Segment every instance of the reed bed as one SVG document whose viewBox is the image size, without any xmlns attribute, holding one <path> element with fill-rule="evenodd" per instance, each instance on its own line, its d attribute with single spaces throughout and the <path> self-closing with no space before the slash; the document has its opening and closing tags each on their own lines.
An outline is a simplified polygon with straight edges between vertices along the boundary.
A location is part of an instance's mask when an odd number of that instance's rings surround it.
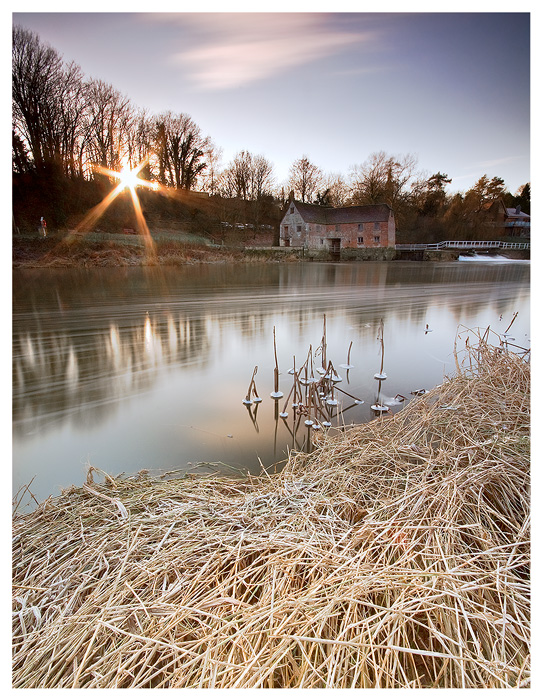
<svg viewBox="0 0 542 700">
<path fill-rule="evenodd" d="M 129 479 L 108 477 L 94 484 L 92 468 L 86 484 L 40 504 L 33 513 L 14 516 L 13 686 L 21 688 L 501 688 L 530 686 L 529 405 L 530 370 L 526 358 L 509 352 L 505 342 L 490 345 L 486 334 L 459 351 L 457 375 L 418 398 L 393 417 L 382 417 L 335 435 L 322 433 L 312 454 L 293 453 L 281 474 L 238 480 L 219 477 L 162 481 L 141 474 Z"/>
</svg>

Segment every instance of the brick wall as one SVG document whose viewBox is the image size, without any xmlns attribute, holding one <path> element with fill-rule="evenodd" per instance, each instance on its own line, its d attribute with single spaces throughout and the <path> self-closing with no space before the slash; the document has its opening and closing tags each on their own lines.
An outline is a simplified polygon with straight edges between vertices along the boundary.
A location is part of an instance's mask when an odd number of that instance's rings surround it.
<svg viewBox="0 0 542 700">
<path fill-rule="evenodd" d="M 289 207 L 288 211 L 281 223 L 280 230 L 280 245 L 284 245 L 289 238 L 289 245 L 292 247 L 300 247 L 304 245 L 306 241 L 307 226 L 301 216 L 294 207 Z"/>
<path fill-rule="evenodd" d="M 345 223 L 335 225 L 327 224 L 306 223 L 298 212 L 295 206 L 290 206 L 281 223 L 280 230 L 280 246 L 288 245 L 292 247 L 299 247 L 306 246 L 311 249 L 328 249 L 330 245 L 330 239 L 341 239 L 341 248 L 356 248 L 395 247 L 395 222 L 393 214 L 385 222 Z"/>
<path fill-rule="evenodd" d="M 395 247 L 395 229 L 393 219 L 389 222 L 367 222 L 362 225 L 353 223 L 334 225 L 324 225 L 310 224 L 307 234 L 307 241 L 309 248 L 329 248 L 329 239 L 340 239 L 342 248 Z"/>
</svg>

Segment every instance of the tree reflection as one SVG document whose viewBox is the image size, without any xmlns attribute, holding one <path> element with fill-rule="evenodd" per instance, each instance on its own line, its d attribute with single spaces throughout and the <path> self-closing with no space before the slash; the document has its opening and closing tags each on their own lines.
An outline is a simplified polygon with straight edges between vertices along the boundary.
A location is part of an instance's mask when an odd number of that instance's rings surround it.
<svg viewBox="0 0 542 700">
<path fill-rule="evenodd" d="M 23 434 L 54 421 L 69 420 L 86 427 L 109 418 L 124 398 L 150 391 L 164 373 L 202 370 L 222 362 L 223 383 L 234 380 L 231 365 L 242 360 L 244 349 L 267 343 L 272 324 L 287 329 L 288 339 L 284 351 L 289 358 L 299 340 L 304 344 L 311 327 L 321 327 L 322 317 L 327 313 L 332 324 L 334 353 L 340 363 L 353 347 L 356 378 L 365 372 L 372 378 L 378 363 L 374 350 L 375 332 L 381 318 L 385 319 L 391 353 L 401 347 L 406 369 L 413 360 L 403 336 L 418 327 L 422 338 L 428 311 L 433 304 L 445 311 L 455 324 L 448 342 L 451 348 L 456 324 L 491 307 L 496 317 L 516 303 L 518 290 L 528 277 L 528 268 L 512 265 L 384 263 L 366 264 L 235 267 L 215 266 L 169 271 L 138 270 L 98 271 L 39 271 L 14 274 L 13 407 L 15 433 Z M 294 445 L 305 428 L 304 417 L 298 408 L 291 431 Z M 248 413 L 256 432 L 264 419 L 256 420 L 257 407 Z M 433 322 L 434 332 L 428 338 L 434 340 L 443 329 Z M 238 396 L 242 399 L 248 379 L 245 375 Z M 321 347 L 319 359 L 324 365 L 327 348 Z M 259 354 L 250 358 L 251 368 L 262 359 Z M 406 394 L 415 387 L 407 386 L 399 389 Z M 345 385 L 351 380 L 347 370 Z"/>
<path fill-rule="evenodd" d="M 164 318 L 152 319 L 147 313 L 143 321 L 127 327 L 112 322 L 107 333 L 99 332 L 88 337 L 79 331 L 71 335 L 51 332 L 22 334 L 14 338 L 13 367 L 13 409 L 15 430 L 27 432 L 64 415 L 88 425 L 102 420 L 115 409 L 115 404 L 125 397 L 149 390 L 160 372 L 174 365 L 204 366 L 209 354 L 210 343 L 204 318 L 181 316 L 175 318 L 169 314 Z"/>
</svg>

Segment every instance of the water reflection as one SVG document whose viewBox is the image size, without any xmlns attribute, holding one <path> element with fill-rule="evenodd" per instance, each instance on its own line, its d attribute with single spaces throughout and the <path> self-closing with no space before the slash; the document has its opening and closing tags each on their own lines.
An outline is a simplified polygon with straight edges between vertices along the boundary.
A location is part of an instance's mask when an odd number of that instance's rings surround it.
<svg viewBox="0 0 542 700">
<path fill-rule="evenodd" d="M 453 369 L 450 353 L 458 324 L 506 327 L 515 311 L 520 312 L 513 329 L 519 345 L 529 333 L 529 264 L 488 265 L 472 264 L 370 263 L 244 266 L 212 265 L 186 269 L 56 270 L 13 271 L 13 377 L 14 483 L 25 483 L 39 471 L 45 498 L 54 484 L 77 482 L 73 470 L 87 459 L 108 472 L 163 468 L 206 460 L 246 466 L 256 471 L 284 457 L 287 448 L 309 449 L 311 428 L 304 423 L 310 419 L 299 407 L 291 411 L 291 402 L 317 407 L 319 398 L 300 382 L 315 377 L 330 359 L 343 381 L 335 384 L 317 421 L 347 424 L 374 417 L 371 407 L 377 399 L 391 411 L 398 411 L 414 390 L 441 382 L 444 373 Z M 377 337 L 382 318 L 386 334 L 386 382 L 374 381 L 381 364 Z M 277 402 L 268 398 L 274 387 L 273 328 L 276 332 L 280 390 L 286 395 Z M 242 406 L 256 364 L 257 393 L 264 401 Z M 288 367 L 298 370 L 300 385 L 284 407 L 290 388 Z M 311 347 L 317 348 L 310 367 L 303 364 Z M 326 346 L 322 348 L 322 321 L 327 318 Z"/>
<path fill-rule="evenodd" d="M 123 397 L 141 393 L 151 388 L 158 374 L 167 366 L 179 365 L 202 366 L 207 361 L 211 341 L 209 319 L 181 316 L 174 318 L 170 313 L 163 318 L 151 318 L 148 312 L 140 323 L 122 327 L 112 322 L 107 333 L 97 330 L 89 335 L 78 330 L 72 334 L 51 332 L 17 334 L 14 338 L 13 366 L 14 376 L 14 431 L 35 430 L 53 419 L 58 420 L 64 413 L 84 423 L 105 419 Z"/>
<path fill-rule="evenodd" d="M 132 309 L 123 324 L 110 322 L 107 332 L 102 332 L 99 326 L 107 317 L 107 309 L 95 321 L 96 328 L 83 329 L 72 322 L 61 332 L 36 329 L 32 332 L 17 332 L 18 322 L 14 319 L 14 428 L 27 430 L 29 420 L 34 430 L 42 421 L 63 413 L 77 414 L 76 408 L 84 407 L 84 421 L 104 419 L 122 397 L 143 392 L 151 387 L 158 373 L 166 366 L 206 366 L 211 352 L 223 347 L 227 330 L 235 329 L 242 342 L 264 337 L 268 329 L 270 293 L 257 300 L 232 296 L 230 291 L 219 314 L 207 312 L 205 300 L 186 313 L 159 312 L 133 318 L 137 309 Z M 401 319 L 417 326 L 425 319 L 429 303 L 434 303 L 435 293 L 450 292 L 445 285 L 454 278 L 454 303 L 449 306 L 458 324 L 463 316 L 471 316 L 488 303 L 488 297 L 502 296 L 503 284 L 510 280 L 516 282 L 524 268 L 513 265 L 498 267 L 498 289 L 493 270 L 485 268 L 477 271 L 476 284 L 485 293 L 480 296 L 461 288 L 462 283 L 472 283 L 471 268 L 458 266 L 431 266 L 418 270 L 422 283 L 401 267 L 394 268 L 392 285 L 386 286 L 390 265 L 360 266 L 310 266 L 300 280 L 297 267 L 280 268 L 278 278 L 268 274 L 284 295 L 288 295 L 292 309 L 288 314 L 300 338 L 311 323 L 320 318 L 325 306 L 317 307 L 322 295 L 332 293 L 334 301 L 348 307 L 344 322 L 351 326 L 359 325 L 358 334 L 366 344 L 374 335 L 374 329 L 379 321 L 375 315 L 375 305 L 385 305 L 387 297 L 400 306 Z M 74 303 L 64 293 L 71 288 L 55 285 L 55 300 L 63 316 Z M 258 303 L 254 310 L 228 313 L 230 306 Z M 352 286 L 363 291 L 359 298 L 352 298 Z M 428 279 L 435 285 L 428 296 Z M 38 326 L 46 325 L 44 317 Z"/>
</svg>

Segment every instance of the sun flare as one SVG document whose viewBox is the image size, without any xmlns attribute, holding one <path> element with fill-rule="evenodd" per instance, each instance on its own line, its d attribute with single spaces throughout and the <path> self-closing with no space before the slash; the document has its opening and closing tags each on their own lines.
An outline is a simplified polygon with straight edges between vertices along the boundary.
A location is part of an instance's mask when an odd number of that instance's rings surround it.
<svg viewBox="0 0 542 700">
<path fill-rule="evenodd" d="M 121 185 L 125 188 L 134 188 L 141 184 L 142 185 L 145 183 L 138 177 L 138 173 L 136 169 L 132 169 L 127 166 L 120 171 L 117 176 Z"/>
<path fill-rule="evenodd" d="M 94 166 L 96 170 L 102 174 L 118 180 L 118 186 L 120 190 L 126 189 L 135 190 L 136 187 L 145 187 L 151 189 L 158 189 L 158 183 L 142 179 L 139 175 L 148 161 L 142 160 L 137 166 L 132 168 L 129 163 L 125 163 L 120 171 L 111 170 L 102 166 Z"/>
<path fill-rule="evenodd" d="M 128 163 L 118 172 L 98 165 L 94 166 L 96 171 L 111 178 L 118 180 L 116 187 L 96 206 L 88 213 L 76 228 L 75 233 L 90 229 L 122 191 L 129 190 L 136 217 L 138 230 L 144 237 L 147 248 L 153 249 L 154 245 L 146 223 L 136 190 L 137 187 L 143 187 L 156 190 L 161 189 L 158 183 L 140 178 L 139 174 L 147 163 L 146 159 L 133 169 Z"/>
</svg>

